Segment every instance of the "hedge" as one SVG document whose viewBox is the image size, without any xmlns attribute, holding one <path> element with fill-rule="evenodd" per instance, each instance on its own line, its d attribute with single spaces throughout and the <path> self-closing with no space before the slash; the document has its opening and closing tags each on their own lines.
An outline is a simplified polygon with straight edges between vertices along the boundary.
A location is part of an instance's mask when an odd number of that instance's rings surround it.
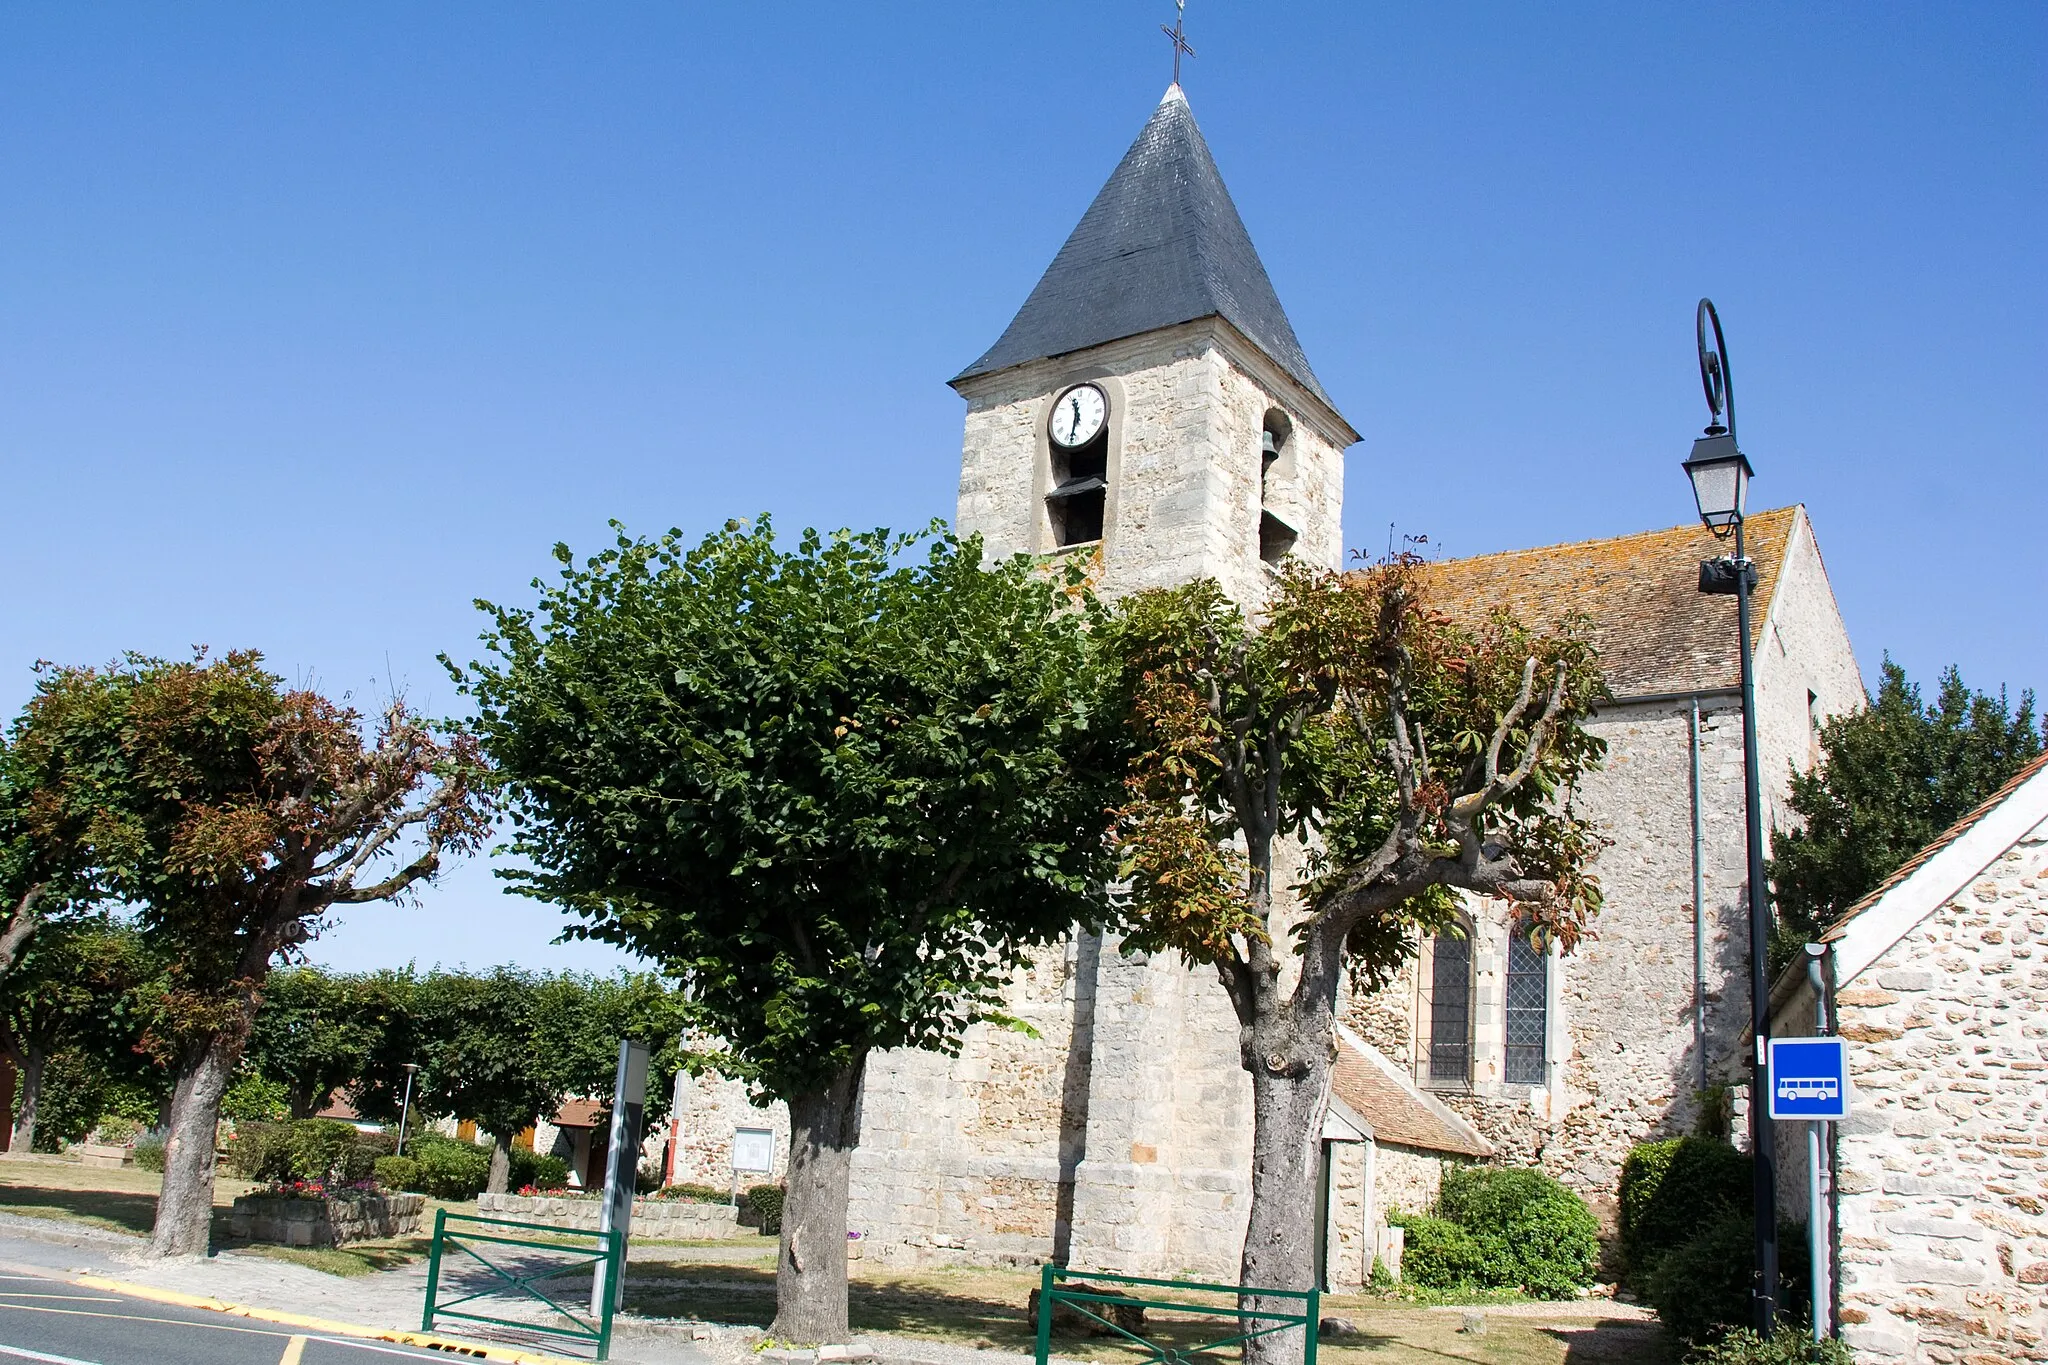
<svg viewBox="0 0 2048 1365">
<path fill-rule="evenodd" d="M 779 1233 L 781 1216 L 786 1199 L 784 1187 L 777 1185 L 765 1184 L 750 1187 L 745 1191 L 744 1202 L 761 1220 L 761 1231 L 765 1234 Z"/>
<path fill-rule="evenodd" d="M 1752 1205 L 1752 1168 L 1748 1157 L 1722 1141 L 1691 1136 L 1638 1145 L 1628 1153 L 1622 1168 L 1619 1192 L 1620 1240 L 1628 1281 L 1637 1292 L 1644 1294 L 1659 1259 L 1686 1243 L 1721 1215 L 1746 1211 Z"/>
<path fill-rule="evenodd" d="M 1723 1212 L 1683 1243 L 1662 1256 L 1648 1275 L 1646 1296 L 1665 1326 L 1682 1341 L 1695 1344 L 1711 1343 L 1750 1323 L 1754 1267 L 1754 1223 L 1747 1212 Z M 1781 1224 L 1778 1231 L 1780 1286 L 1779 1307 L 1787 1322 L 1795 1324 L 1810 1320 L 1809 1252 L 1804 1226 Z"/>
<path fill-rule="evenodd" d="M 1536 1297 L 1567 1299 L 1592 1282 L 1598 1251 L 1598 1224 L 1582 1200 L 1552 1178 L 1537 1170 L 1467 1167 L 1446 1170 L 1433 1216 L 1393 1215 L 1388 1221 L 1404 1228 L 1403 1277 L 1427 1288 L 1517 1289 Z"/>
</svg>

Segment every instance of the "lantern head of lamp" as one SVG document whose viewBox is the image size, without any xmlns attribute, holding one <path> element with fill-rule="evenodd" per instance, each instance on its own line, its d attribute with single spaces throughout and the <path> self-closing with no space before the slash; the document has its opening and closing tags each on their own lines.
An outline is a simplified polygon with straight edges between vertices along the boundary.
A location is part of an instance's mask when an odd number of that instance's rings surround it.
<svg viewBox="0 0 2048 1365">
<path fill-rule="evenodd" d="M 1726 537 L 1745 514 L 1748 483 L 1752 473 L 1749 463 L 1737 447 L 1733 435 L 1726 432 L 1715 432 L 1710 429 L 1709 433 L 1695 440 L 1690 457 L 1682 464 L 1692 483 L 1701 521 L 1719 537 Z"/>
</svg>

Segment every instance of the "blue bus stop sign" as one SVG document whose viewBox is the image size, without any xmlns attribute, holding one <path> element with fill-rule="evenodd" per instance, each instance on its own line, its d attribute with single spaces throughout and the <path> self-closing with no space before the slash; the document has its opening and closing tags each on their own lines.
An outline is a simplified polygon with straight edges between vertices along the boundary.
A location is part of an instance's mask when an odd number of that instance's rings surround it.
<svg viewBox="0 0 2048 1365">
<path fill-rule="evenodd" d="M 1804 1120 L 1838 1120 L 1848 1116 L 1848 1085 L 1846 1043 L 1838 1037 L 1786 1037 L 1769 1039 L 1768 1072 L 1771 1089 L 1769 1113 L 1773 1119 Z"/>
</svg>

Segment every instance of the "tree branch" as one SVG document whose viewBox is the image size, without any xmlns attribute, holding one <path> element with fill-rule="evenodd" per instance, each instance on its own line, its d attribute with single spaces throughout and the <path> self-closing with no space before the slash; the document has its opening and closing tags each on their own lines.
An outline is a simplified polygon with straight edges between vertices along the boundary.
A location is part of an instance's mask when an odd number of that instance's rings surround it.
<svg viewBox="0 0 2048 1365">
<path fill-rule="evenodd" d="M 47 887 L 47 883 L 36 883 L 29 888 L 13 908 L 6 929 L 0 932 L 0 977 L 4 977 L 12 968 L 40 923 L 35 910 Z"/>
</svg>

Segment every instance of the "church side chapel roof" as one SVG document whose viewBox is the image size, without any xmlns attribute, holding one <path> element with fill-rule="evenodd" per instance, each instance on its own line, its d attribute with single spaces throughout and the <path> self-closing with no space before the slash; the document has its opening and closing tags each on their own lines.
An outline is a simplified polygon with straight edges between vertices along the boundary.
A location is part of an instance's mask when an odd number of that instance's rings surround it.
<svg viewBox="0 0 2048 1365">
<path fill-rule="evenodd" d="M 1372 1137 L 1378 1142 L 1438 1152 L 1479 1157 L 1492 1156 L 1493 1148 L 1482 1135 L 1448 1106 L 1419 1090 L 1396 1066 L 1376 1050 L 1340 1026 L 1331 1083 L 1333 1096 L 1370 1127 Z"/>
<path fill-rule="evenodd" d="M 1496 607 L 1505 607 L 1532 630 L 1554 628 L 1569 614 L 1584 613 L 1610 689 L 1616 698 L 1737 688 L 1739 682 L 1735 598 L 1700 594 L 1697 579 L 1699 561 L 1732 553 L 1732 541 L 1717 540 L 1703 525 L 1695 524 L 1626 536 L 1443 561 L 1426 566 L 1430 605 L 1469 627 L 1479 626 Z M 1751 514 L 1746 521 L 1746 551 L 1756 564 L 1759 582 L 1752 596 L 1752 646 L 1759 649 L 1774 593 L 1803 508 L 1798 505 Z"/>
<path fill-rule="evenodd" d="M 1226 319 L 1303 387 L 1335 411 L 1308 363 L 1179 86 L 1173 85 L 997 343 L 951 381 L 962 380 L 1210 316 Z"/>
</svg>

